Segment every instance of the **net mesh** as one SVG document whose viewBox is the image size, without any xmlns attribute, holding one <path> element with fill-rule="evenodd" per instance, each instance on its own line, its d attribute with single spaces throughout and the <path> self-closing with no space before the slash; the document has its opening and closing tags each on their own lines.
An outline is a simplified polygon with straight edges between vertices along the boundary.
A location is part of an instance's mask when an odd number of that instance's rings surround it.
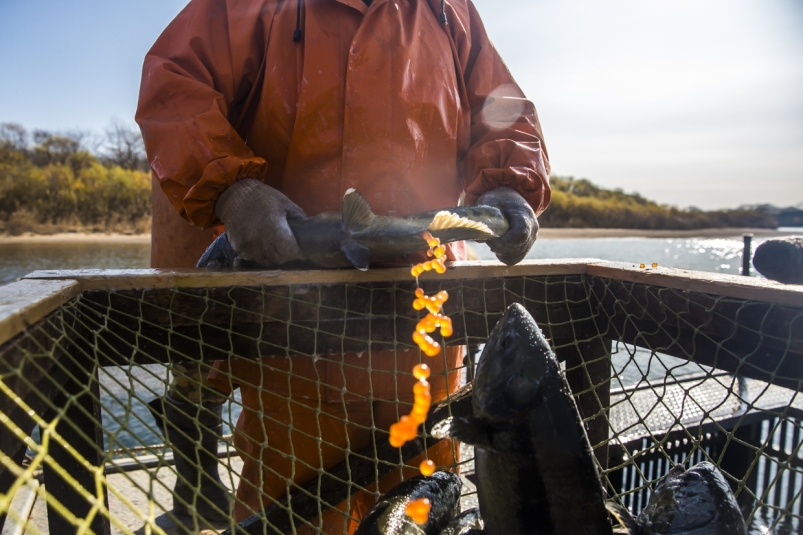
<svg viewBox="0 0 803 535">
<path fill-rule="evenodd" d="M 583 275 L 421 281 L 428 294 L 447 289 L 451 297 L 444 307 L 456 327 L 447 350 L 433 360 L 420 354 L 410 336 L 421 314 L 412 310 L 414 282 L 383 282 L 85 292 L 0 347 L 0 508 L 7 532 L 26 533 L 197 533 L 204 529 L 242 533 L 345 533 L 354 530 L 357 518 L 394 482 L 414 474 L 421 458 L 433 458 L 440 469 L 459 471 L 463 480 L 462 508 L 477 506 L 472 448 L 432 437 L 431 428 L 448 416 L 466 412 L 475 365 L 487 335 L 509 305 L 520 302 L 532 314 L 555 349 L 582 413 L 608 495 L 637 514 L 646 503 L 654 485 L 675 463 L 713 462 L 729 480 L 752 533 L 796 533 L 801 531 L 803 480 L 803 402 L 799 397 L 803 349 L 803 309 Z M 411 408 L 412 363 L 430 363 L 435 404 L 420 439 L 399 450 L 388 446 L 388 427 Z M 233 514 L 219 497 L 234 494 Z M 235 522 L 253 514 L 249 525 Z M 213 407 L 223 405 L 218 420 Z"/>
</svg>

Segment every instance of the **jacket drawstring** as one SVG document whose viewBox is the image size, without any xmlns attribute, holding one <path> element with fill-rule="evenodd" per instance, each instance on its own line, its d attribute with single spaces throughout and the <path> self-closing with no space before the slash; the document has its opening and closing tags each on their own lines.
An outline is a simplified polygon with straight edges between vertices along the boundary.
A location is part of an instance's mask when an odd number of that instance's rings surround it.
<svg viewBox="0 0 803 535">
<path fill-rule="evenodd" d="M 441 0 L 441 4 L 440 23 L 446 25 L 447 23 L 447 19 L 445 11 L 445 0 Z"/>
<path fill-rule="evenodd" d="M 301 29 L 301 0 L 297 0 L 297 16 L 296 27 L 293 36 L 293 40 L 296 44 L 301 41 L 303 35 Z"/>
</svg>

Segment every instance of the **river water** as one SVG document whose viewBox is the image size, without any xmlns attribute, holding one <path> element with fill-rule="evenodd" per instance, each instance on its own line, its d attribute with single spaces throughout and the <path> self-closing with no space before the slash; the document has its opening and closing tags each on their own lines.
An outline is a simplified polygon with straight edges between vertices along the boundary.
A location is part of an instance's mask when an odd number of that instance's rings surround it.
<svg viewBox="0 0 803 535">
<path fill-rule="evenodd" d="M 537 241 L 527 258 L 535 259 L 588 258 L 616 261 L 651 264 L 656 262 L 661 266 L 724 273 L 739 274 L 741 270 L 743 243 L 740 235 L 729 238 L 606 238 L 584 239 L 545 239 Z M 150 246 L 146 243 L 87 243 L 75 242 L 53 243 L 0 243 L 0 285 L 15 281 L 34 270 L 51 269 L 79 269 L 84 268 L 107 269 L 149 268 Z M 483 244 L 471 244 L 480 259 L 494 259 L 493 253 Z M 755 247 L 764 240 L 757 239 L 753 241 Z"/>
</svg>

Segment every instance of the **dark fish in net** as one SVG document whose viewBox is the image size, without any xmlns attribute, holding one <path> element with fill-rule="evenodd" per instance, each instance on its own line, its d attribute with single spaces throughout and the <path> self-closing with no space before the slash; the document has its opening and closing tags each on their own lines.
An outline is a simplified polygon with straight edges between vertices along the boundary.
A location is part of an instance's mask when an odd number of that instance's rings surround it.
<svg viewBox="0 0 803 535">
<path fill-rule="evenodd" d="M 791 237 L 768 240 L 757 247 L 753 259 L 753 266 L 766 278 L 787 284 L 803 284 L 803 236 L 793 236 Z"/>
<path fill-rule="evenodd" d="M 472 416 L 453 418 L 450 434 L 459 440 L 475 446 L 475 464 L 480 512 L 485 525 L 484 532 L 493 535 L 562 534 L 612 534 L 610 518 L 606 510 L 603 489 L 589 442 L 569 386 L 548 343 L 530 314 L 520 304 L 512 304 L 494 328 L 483 351 L 475 377 Z"/>
<path fill-rule="evenodd" d="M 361 521 L 354 535 L 439 535 L 441 531 L 459 511 L 459 501 L 462 484 L 459 476 L 450 472 L 440 471 L 428 477 L 417 477 L 404 481 L 385 494 Z M 431 507 L 427 521 L 422 525 L 417 523 L 407 515 L 406 508 L 411 502 L 425 498 L 429 500 Z"/>
<path fill-rule="evenodd" d="M 726 480 L 717 467 L 708 462 L 702 462 L 687 470 L 681 465 L 677 465 L 661 480 L 657 483 L 648 503 L 636 520 L 626 510 L 617 505 L 609 504 L 611 511 L 628 529 L 630 535 L 747 535 L 747 528 L 735 498 Z"/>
</svg>

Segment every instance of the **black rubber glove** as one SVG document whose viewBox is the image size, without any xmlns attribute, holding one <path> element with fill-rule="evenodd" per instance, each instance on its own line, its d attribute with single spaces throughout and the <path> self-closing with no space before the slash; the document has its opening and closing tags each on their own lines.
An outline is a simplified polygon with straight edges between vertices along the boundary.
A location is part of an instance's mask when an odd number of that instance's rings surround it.
<svg viewBox="0 0 803 535">
<path fill-rule="evenodd" d="M 240 179 L 223 191 L 216 202 L 215 211 L 217 216 L 225 225 L 229 242 L 240 259 L 256 263 L 265 267 L 278 266 L 296 260 L 303 260 L 304 256 L 288 223 L 289 219 L 307 219 L 305 212 L 279 191 L 254 179 Z"/>
<path fill-rule="evenodd" d="M 534 211 L 519 193 L 508 187 L 499 187 L 485 193 L 477 200 L 477 205 L 493 206 L 499 209 L 509 222 L 510 229 L 501 237 L 486 241 L 488 245 L 500 261 L 508 265 L 518 264 L 529 252 L 537 238 L 538 224 Z"/>
</svg>

